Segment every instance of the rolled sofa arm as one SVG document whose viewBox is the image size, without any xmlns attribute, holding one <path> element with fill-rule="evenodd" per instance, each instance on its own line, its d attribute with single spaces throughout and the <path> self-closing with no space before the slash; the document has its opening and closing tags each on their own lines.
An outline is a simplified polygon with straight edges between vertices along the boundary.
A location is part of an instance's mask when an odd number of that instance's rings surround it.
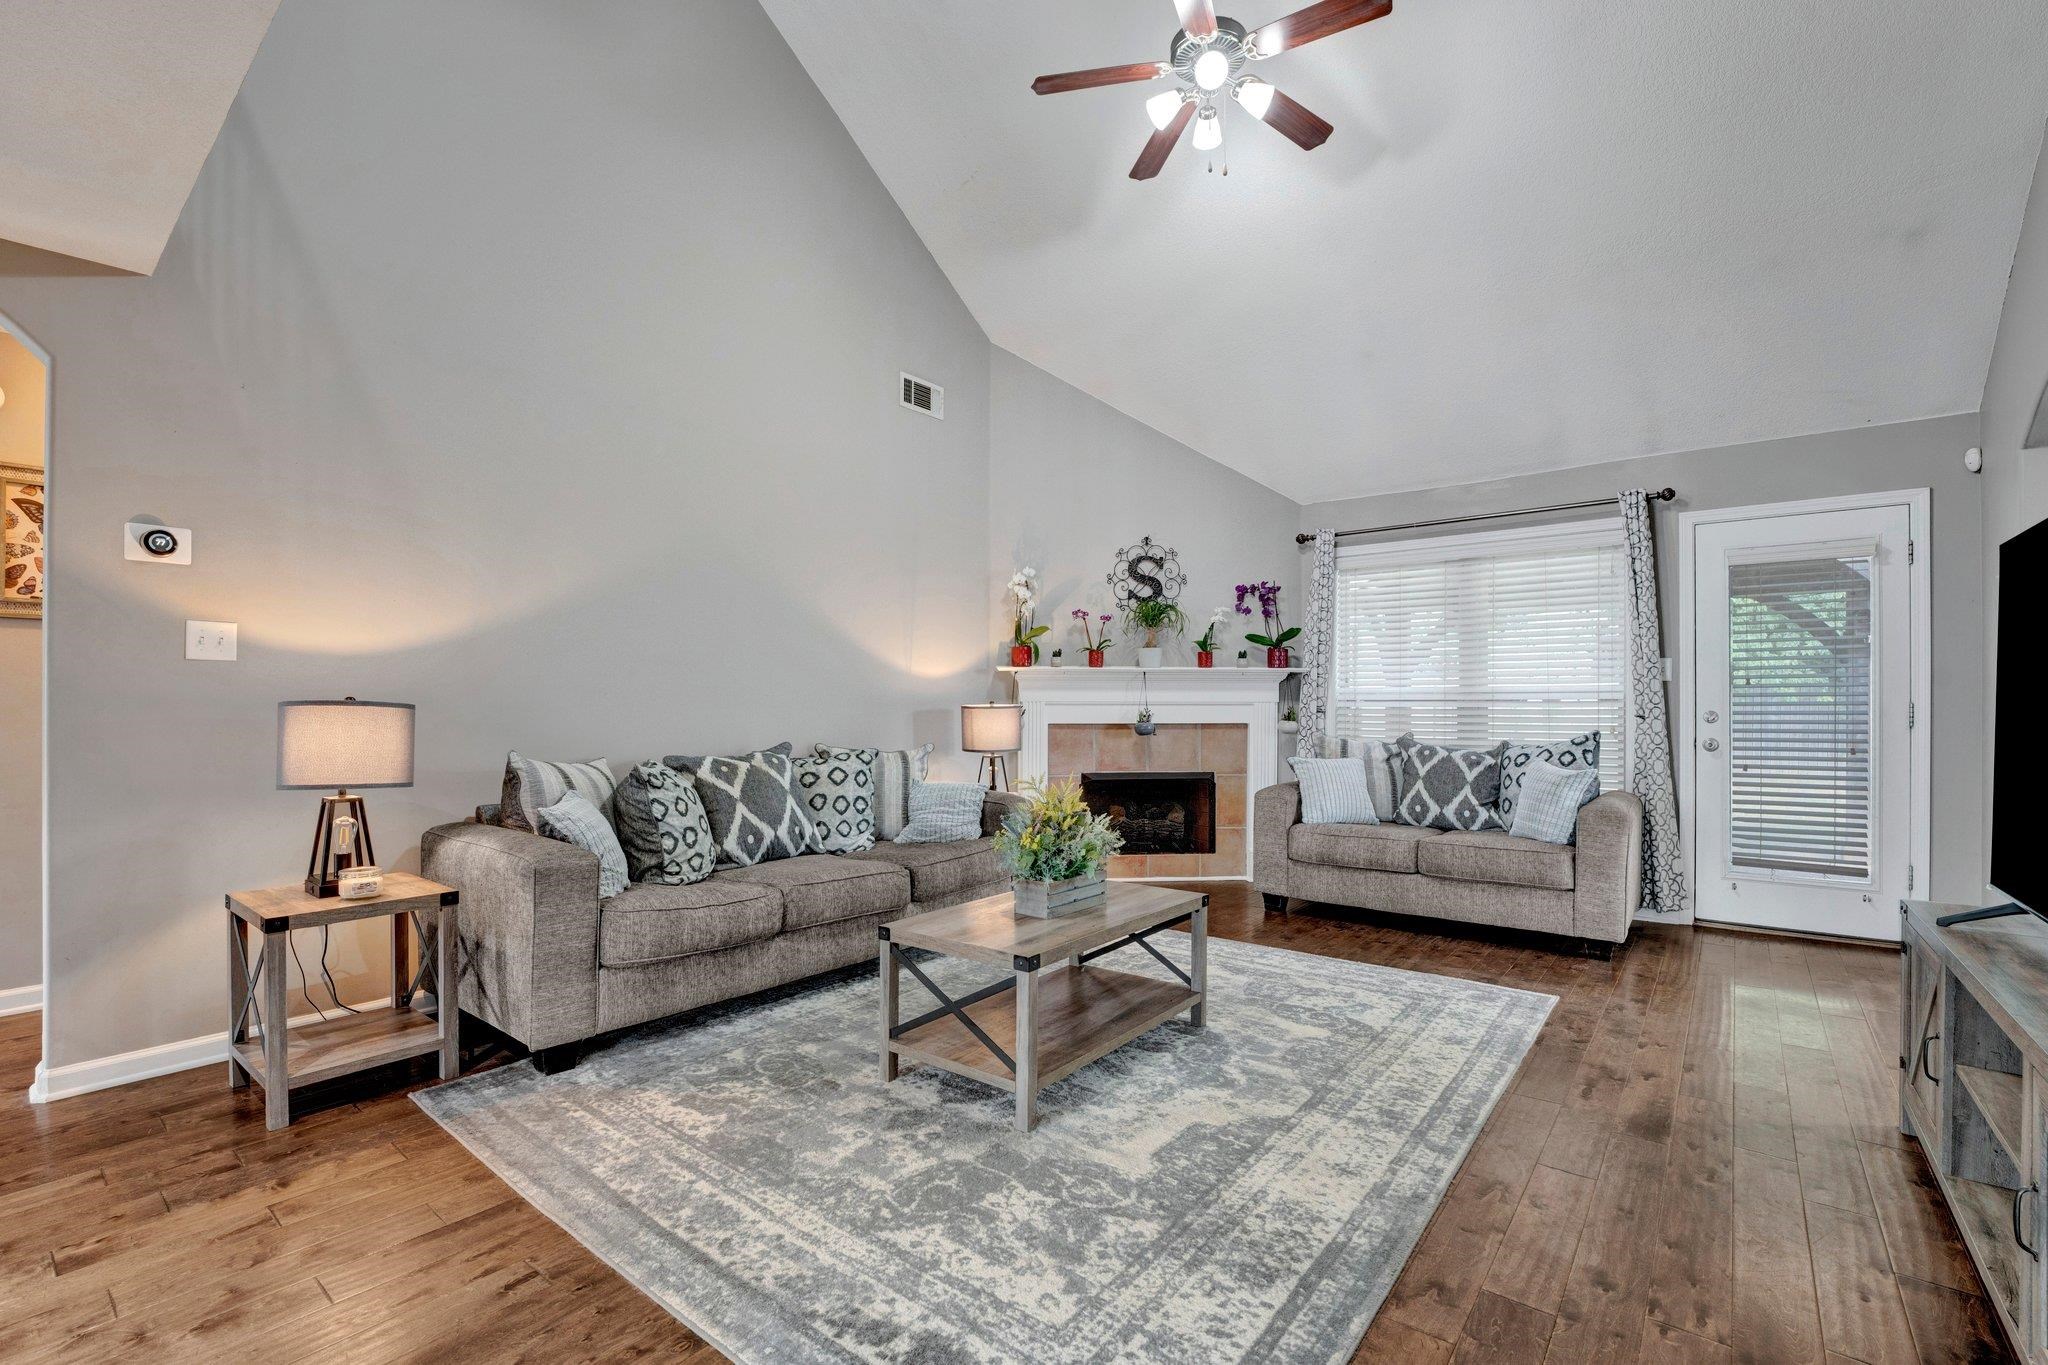
<svg viewBox="0 0 2048 1365">
<path fill-rule="evenodd" d="M 1625 942 L 1641 896 L 1643 808 L 1640 798 L 1630 792 L 1604 792 L 1578 812 L 1574 902 L 1574 933 L 1580 937 L 1616 943 Z"/>
<path fill-rule="evenodd" d="M 460 1006 L 534 1050 L 590 1038 L 598 1031 L 598 862 L 596 856 L 572 845 L 509 828 L 466 822 L 437 826 L 422 835 L 422 875 L 458 889 Z"/>
<path fill-rule="evenodd" d="M 1289 857 L 1288 842 L 1290 829 L 1299 822 L 1301 810 L 1300 790 L 1298 782 L 1285 782 L 1261 789 L 1254 797 L 1252 866 L 1254 887 L 1262 893 L 1283 896 L 1289 895 L 1288 880 Z"/>
<path fill-rule="evenodd" d="M 984 797 L 981 818 L 982 837 L 991 837 L 997 833 L 1010 814 L 1022 810 L 1027 800 L 1015 792 L 989 791 Z"/>
</svg>

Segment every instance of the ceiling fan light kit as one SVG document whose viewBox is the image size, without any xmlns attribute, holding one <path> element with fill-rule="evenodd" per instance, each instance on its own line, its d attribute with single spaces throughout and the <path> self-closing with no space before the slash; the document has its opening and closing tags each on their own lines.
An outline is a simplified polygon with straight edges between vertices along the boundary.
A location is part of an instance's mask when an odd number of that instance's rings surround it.
<svg viewBox="0 0 2048 1365">
<path fill-rule="evenodd" d="M 1154 131 L 1129 175 L 1142 181 L 1157 175 L 1189 123 L 1194 123 L 1193 143 L 1197 150 L 1213 150 L 1222 144 L 1220 95 L 1227 92 L 1241 108 L 1308 151 L 1320 146 L 1333 132 L 1333 126 L 1261 78 L 1243 73 L 1245 66 L 1390 14 L 1392 0 L 1323 0 L 1251 32 L 1233 18 L 1216 16 L 1212 0 L 1174 0 L 1181 26 L 1172 39 L 1168 61 L 1097 68 L 1040 76 L 1032 87 L 1040 95 L 1170 78 L 1176 85 L 1145 100 L 1145 111 Z"/>
</svg>

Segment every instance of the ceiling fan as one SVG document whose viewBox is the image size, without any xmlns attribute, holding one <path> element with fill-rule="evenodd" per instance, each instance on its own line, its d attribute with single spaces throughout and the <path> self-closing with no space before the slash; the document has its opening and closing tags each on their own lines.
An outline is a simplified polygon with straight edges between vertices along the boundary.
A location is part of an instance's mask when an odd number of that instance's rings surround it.
<svg viewBox="0 0 2048 1365">
<path fill-rule="evenodd" d="M 1191 120 L 1194 124 L 1193 146 L 1210 151 L 1222 144 L 1219 99 L 1226 92 L 1246 110 L 1308 151 L 1320 146 L 1333 130 L 1332 125 L 1260 78 L 1242 73 L 1249 62 L 1268 58 L 1382 17 L 1391 12 L 1392 0 L 1323 0 L 1250 32 L 1234 19 L 1216 16 L 1212 0 L 1174 0 L 1182 27 L 1174 34 L 1168 60 L 1088 69 L 1038 77 L 1031 88 L 1040 95 L 1173 77 L 1177 84 L 1145 101 L 1155 131 L 1129 174 L 1140 181 L 1156 176 Z"/>
</svg>

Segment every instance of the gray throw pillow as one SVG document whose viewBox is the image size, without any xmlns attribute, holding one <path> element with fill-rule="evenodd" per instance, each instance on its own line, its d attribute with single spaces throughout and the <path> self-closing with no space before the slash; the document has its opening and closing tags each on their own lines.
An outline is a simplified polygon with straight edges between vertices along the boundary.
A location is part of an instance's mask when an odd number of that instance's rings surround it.
<svg viewBox="0 0 2048 1365">
<path fill-rule="evenodd" d="M 514 751 L 508 754 L 502 785 L 500 817 L 504 826 L 539 834 L 538 811 L 557 802 L 570 791 L 576 791 L 587 798 L 601 813 L 608 812 L 617 782 L 605 759 L 566 763 L 531 760 Z"/>
<path fill-rule="evenodd" d="M 1361 759 L 1365 763 L 1367 783 L 1378 822 L 1387 823 L 1397 820 L 1398 798 L 1399 753 L 1391 742 L 1346 738 L 1339 741 L 1339 752 L 1342 757 Z"/>
<path fill-rule="evenodd" d="M 647 762 L 636 766 L 621 782 L 614 797 L 614 817 L 632 881 L 678 885 L 699 882 L 711 876 L 716 866 L 716 846 L 709 816 L 694 782 L 663 763 Z"/>
<path fill-rule="evenodd" d="M 786 751 L 780 748 L 741 756 L 671 757 L 663 761 L 693 781 L 708 813 L 720 866 L 747 866 L 816 851 L 817 832 L 795 788 L 793 765 Z"/>
<path fill-rule="evenodd" d="M 1540 760 L 1524 767 L 1520 796 L 1509 831 L 1512 835 L 1561 845 L 1574 843 L 1579 809 L 1598 795 L 1598 771 L 1582 767 L 1568 770 Z"/>
<path fill-rule="evenodd" d="M 957 842 L 981 839 L 981 818 L 985 789 L 977 783 L 916 782 L 909 791 L 909 820 L 893 842 L 905 844 Z"/>
<path fill-rule="evenodd" d="M 1506 743 L 1480 749 L 1424 744 L 1409 734 L 1394 742 L 1401 759 L 1401 786 L 1397 816 L 1399 823 L 1436 829 L 1472 831 L 1503 828 L 1494 808 L 1499 792 L 1500 766 Z"/>
<path fill-rule="evenodd" d="M 617 836 L 598 808 L 579 792 L 570 791 L 554 804 L 543 808 L 537 814 L 538 832 L 545 837 L 574 845 L 596 855 L 599 863 L 599 897 L 605 899 L 617 895 L 627 887 L 627 860 Z"/>
<path fill-rule="evenodd" d="M 829 749 L 815 756 L 793 759 L 796 786 L 818 832 L 819 850 L 830 853 L 858 852 L 872 848 L 876 841 L 874 814 L 872 752 L 852 749 Z"/>
<path fill-rule="evenodd" d="M 892 841 L 901 833 L 909 818 L 908 802 L 912 786 L 926 778 L 933 746 L 929 744 L 911 750 L 895 751 L 817 744 L 813 750 L 820 758 L 836 753 L 855 753 L 867 755 L 873 772 L 875 824 L 878 841 Z"/>
<path fill-rule="evenodd" d="M 1380 824 L 1371 795 L 1365 761 L 1357 758 L 1296 758 L 1290 760 L 1298 779 L 1301 795 L 1302 823 L 1312 825 L 1335 824 Z"/>
<path fill-rule="evenodd" d="M 1500 794 L 1495 806 L 1501 822 L 1512 830 L 1514 809 L 1520 793 L 1524 774 L 1532 764 L 1542 762 L 1567 770 L 1591 770 L 1597 773 L 1601 750 L 1601 733 L 1597 730 L 1558 741 L 1536 744 L 1510 742 L 1503 757 L 1500 781 Z"/>
</svg>

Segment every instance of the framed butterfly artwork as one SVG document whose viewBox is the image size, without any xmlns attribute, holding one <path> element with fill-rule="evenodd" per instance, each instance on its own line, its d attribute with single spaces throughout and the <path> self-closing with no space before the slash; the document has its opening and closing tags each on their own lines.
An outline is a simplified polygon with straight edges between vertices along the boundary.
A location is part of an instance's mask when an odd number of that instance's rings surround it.
<svg viewBox="0 0 2048 1365">
<path fill-rule="evenodd" d="M 43 615 L 46 501 L 43 470 L 30 467 L 0 464 L 0 574 L 0 616 L 39 618 Z"/>
</svg>

